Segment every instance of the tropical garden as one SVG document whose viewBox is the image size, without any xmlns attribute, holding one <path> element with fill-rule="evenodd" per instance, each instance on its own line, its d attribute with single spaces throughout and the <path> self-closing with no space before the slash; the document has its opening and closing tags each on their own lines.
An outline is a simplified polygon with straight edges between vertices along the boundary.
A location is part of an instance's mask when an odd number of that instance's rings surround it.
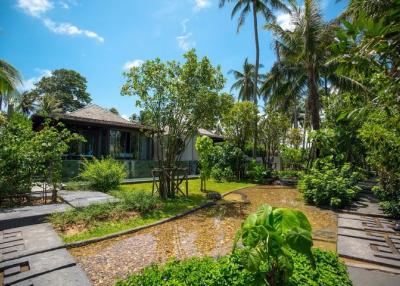
<svg viewBox="0 0 400 286">
<path fill-rule="evenodd" d="M 53 71 L 51 76 L 42 78 L 31 91 L 17 92 L 22 77 L 13 66 L 5 61 L 0 60 L 0 110 L 6 110 L 0 113 L 0 203 L 22 204 L 29 200 L 27 195 L 35 184 L 44 184 L 52 190 L 51 202 L 57 202 L 57 191 L 62 187 L 69 189 L 88 189 L 109 193 L 120 200 L 54 214 L 49 219 L 66 242 L 75 242 L 111 234 L 156 222 L 217 200 L 225 193 L 246 187 L 268 184 L 296 185 L 306 204 L 333 210 L 345 208 L 357 199 L 361 190 L 360 182 L 367 180 L 375 185 L 372 189 L 386 215 L 400 219 L 400 4 L 397 0 L 375 1 L 351 0 L 343 14 L 330 22 L 325 21 L 317 1 L 307 0 L 301 5 L 293 1 L 267 0 L 220 0 L 220 9 L 231 9 L 239 33 L 246 20 L 253 24 L 255 48 L 255 63 L 243 58 L 243 69 L 228 72 L 235 80 L 230 93 L 223 91 L 227 81 L 219 66 L 214 66 L 207 57 L 199 58 L 194 49 L 185 53 L 183 62 L 150 60 L 124 73 L 125 83 L 120 91 L 123 96 L 136 96 L 141 116 L 134 115 L 130 118 L 150 127 L 148 132 L 155 140 L 159 186 L 155 192 L 151 183 L 120 185 L 126 176 L 124 165 L 112 158 L 99 158 L 85 161 L 76 181 L 62 182 L 62 156 L 73 142 L 85 140 L 56 123 L 57 114 L 78 109 L 92 101 L 86 89 L 86 79 L 76 71 L 62 69 Z M 115 285 L 351 285 L 345 267 L 334 253 L 313 248 L 312 229 L 309 219 L 302 211 L 263 204 L 245 219 L 233 240 L 233 253 L 218 258 L 196 257 L 186 260 L 171 260 L 165 264 L 150 266 Z M 182 196 L 172 178 L 179 167 L 185 143 L 201 128 L 212 130 L 226 138 L 223 142 L 215 143 L 208 136 L 197 136 L 195 147 L 199 157 L 199 178 L 188 182 L 188 196 Z M 275 62 L 267 72 L 261 72 L 260 49 L 266 46 L 258 40 L 260 32 L 268 32 L 273 36 Z M 29 117 L 33 112 L 48 118 L 41 129 L 34 131 Z M 291 14 L 291 28 L 282 27 L 276 20 L 277 11 Z"/>
</svg>

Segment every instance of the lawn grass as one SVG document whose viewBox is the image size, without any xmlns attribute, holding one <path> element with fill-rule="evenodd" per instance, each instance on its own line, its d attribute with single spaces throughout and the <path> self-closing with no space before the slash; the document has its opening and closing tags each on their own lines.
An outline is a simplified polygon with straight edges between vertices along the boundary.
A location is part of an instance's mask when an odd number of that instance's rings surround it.
<svg viewBox="0 0 400 286">
<path fill-rule="evenodd" d="M 99 220 L 94 220 L 89 223 L 86 230 L 81 232 L 70 235 L 60 234 L 65 243 L 69 243 L 103 236 L 152 223 L 175 215 L 194 208 L 207 202 L 205 194 L 200 191 L 200 179 L 189 180 L 189 197 L 181 197 L 160 202 L 159 207 L 146 213 L 123 219 Z M 243 182 L 225 182 L 221 183 L 210 181 L 207 184 L 207 190 L 224 193 L 246 187 L 254 186 L 254 184 Z M 120 190 L 111 192 L 111 195 L 123 199 L 123 192 L 151 192 L 152 183 L 136 183 L 138 184 L 121 185 Z M 63 216 L 79 216 L 79 212 L 84 212 L 89 210 L 82 209 L 69 211 L 72 213 L 57 214 L 52 217 L 53 223 L 57 220 L 63 219 Z"/>
<path fill-rule="evenodd" d="M 208 180 L 206 184 L 207 191 L 214 191 L 222 194 L 231 191 L 246 187 L 252 186 L 256 185 L 251 183 L 243 182 L 219 182 Z M 121 185 L 121 191 L 133 191 L 137 190 L 144 191 L 152 191 L 152 183 L 150 182 L 148 183 L 139 183 L 133 184 Z M 204 196 L 204 193 L 200 191 L 200 179 L 189 179 L 188 182 L 189 195 L 199 194 Z M 182 185 L 182 190 L 184 190 L 184 185 Z M 114 194 L 118 194 L 114 192 Z"/>
</svg>

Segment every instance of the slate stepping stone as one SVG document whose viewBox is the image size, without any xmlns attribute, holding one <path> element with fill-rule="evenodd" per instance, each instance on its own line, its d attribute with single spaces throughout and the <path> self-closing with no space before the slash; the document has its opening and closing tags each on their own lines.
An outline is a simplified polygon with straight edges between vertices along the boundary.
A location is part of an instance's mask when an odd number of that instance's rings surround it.
<svg viewBox="0 0 400 286">
<path fill-rule="evenodd" d="M 35 253 L 62 247 L 63 243 L 50 224 L 46 223 L 42 224 L 38 224 L 0 231 L 0 261 L 13 259 Z"/>
<path fill-rule="evenodd" d="M 72 256 L 64 249 L 55 250 L 31 255 L 16 259 L 6 261 L 0 263 L 0 269 L 4 278 L 3 285 L 33 285 L 37 286 L 54 285 L 82 286 L 91 285 L 90 282 L 83 271 L 77 266 Z"/>
</svg>

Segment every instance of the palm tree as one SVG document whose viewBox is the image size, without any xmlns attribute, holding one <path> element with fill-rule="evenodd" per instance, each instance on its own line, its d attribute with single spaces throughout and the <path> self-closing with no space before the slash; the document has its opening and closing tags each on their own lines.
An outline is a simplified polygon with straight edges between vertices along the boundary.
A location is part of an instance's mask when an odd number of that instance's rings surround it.
<svg viewBox="0 0 400 286">
<path fill-rule="evenodd" d="M 11 65 L 5 61 L 4 60 L 0 60 L 0 111 L 3 105 L 3 100 L 7 105 L 9 97 L 15 92 L 17 87 L 22 81 L 21 82 L 21 77 L 18 71 Z"/>
<path fill-rule="evenodd" d="M 331 23 L 325 23 L 322 18 L 320 11 L 314 0 L 304 0 L 304 8 L 299 7 L 294 4 L 291 5 L 291 11 L 293 30 L 286 30 L 276 23 L 268 24 L 265 27 L 273 32 L 276 38 L 276 49 L 278 61 L 276 61 L 269 72 L 262 88 L 263 95 L 273 102 L 292 101 L 298 99 L 304 91 L 307 95 L 307 111 L 310 115 L 312 128 L 317 131 L 320 127 L 320 88 L 323 87 L 326 93 L 328 89 L 328 85 L 343 89 L 365 91 L 365 89 L 362 85 L 348 77 L 342 76 L 336 73 L 334 63 L 327 65 L 327 60 L 330 56 L 327 48 L 333 40 L 334 34 L 335 24 Z"/>
<path fill-rule="evenodd" d="M 253 24 L 254 34 L 256 53 L 256 59 L 254 71 L 254 83 L 258 82 L 258 73 L 260 64 L 259 61 L 259 55 L 260 51 L 259 47 L 258 24 L 257 14 L 260 13 L 267 22 L 275 20 L 275 18 L 272 12 L 273 9 L 287 9 L 281 0 L 220 0 L 220 7 L 224 6 L 226 2 L 234 2 L 234 7 L 232 10 L 231 16 L 232 18 L 239 13 L 239 16 L 237 30 L 238 32 L 245 22 L 246 17 L 251 11 L 253 18 Z M 254 141 L 253 152 L 253 157 L 257 156 L 256 155 L 257 145 L 257 120 L 255 123 Z M 253 94 L 256 95 L 258 94 L 257 85 L 253 85 Z M 257 96 L 253 96 L 253 101 L 257 107 Z"/>
<path fill-rule="evenodd" d="M 63 112 L 62 103 L 61 101 L 60 101 L 55 97 L 51 95 L 46 93 L 40 99 L 40 100 L 37 113 L 45 117 L 47 117 L 51 115 L 55 115 L 59 114 Z"/>
<path fill-rule="evenodd" d="M 24 91 L 19 97 L 18 102 L 17 109 L 21 112 L 27 115 L 34 112 L 34 111 L 36 107 L 35 102 L 37 101 L 38 97 L 35 93 L 26 91 Z"/>
<path fill-rule="evenodd" d="M 255 68 L 253 64 L 249 63 L 247 58 L 246 58 L 243 65 L 243 71 L 234 70 L 230 70 L 229 73 L 234 75 L 235 81 L 230 90 L 239 90 L 238 100 L 245 101 L 253 101 L 255 95 L 254 92 L 254 78 Z M 259 75 L 258 84 L 259 86 L 265 77 L 264 75 Z M 257 94 L 259 94 L 258 89 L 257 85 Z M 262 67 L 262 65 L 259 66 Z"/>
</svg>

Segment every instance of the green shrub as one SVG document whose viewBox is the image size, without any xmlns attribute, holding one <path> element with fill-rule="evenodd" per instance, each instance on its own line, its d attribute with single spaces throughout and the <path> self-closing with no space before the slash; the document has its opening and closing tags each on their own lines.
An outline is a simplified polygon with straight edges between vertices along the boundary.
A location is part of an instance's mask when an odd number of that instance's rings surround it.
<svg viewBox="0 0 400 286">
<path fill-rule="evenodd" d="M 329 206 L 335 208 L 339 208 L 349 204 L 353 200 L 355 199 L 360 189 L 357 185 L 360 176 L 358 172 L 353 172 L 349 164 L 344 164 L 341 168 L 336 168 L 329 158 L 331 157 L 325 157 L 327 158 L 317 160 L 314 164 L 309 173 L 303 176 L 298 185 L 299 189 L 302 193 L 306 202 L 320 206 Z"/>
<path fill-rule="evenodd" d="M 118 196 L 121 200 L 121 202 L 126 210 L 133 210 L 138 211 L 143 214 L 148 212 L 156 208 L 160 201 L 158 197 L 154 196 L 149 192 L 145 191 L 137 191 L 135 192 L 120 192 L 119 196 Z"/>
<path fill-rule="evenodd" d="M 117 188 L 126 176 L 126 172 L 123 164 L 118 162 L 111 158 L 101 160 L 93 159 L 92 161 L 86 160 L 83 162 L 84 170 L 80 175 L 81 178 L 89 182 L 91 188 L 98 191 L 102 191 L 106 192 Z"/>
<path fill-rule="evenodd" d="M 184 286 L 188 285 L 195 286 L 205 285 L 214 286 L 237 286 L 260 285 L 256 284 L 256 277 L 246 270 L 240 261 L 242 261 L 239 253 L 235 253 L 215 260 L 209 257 L 199 258 L 192 258 L 182 261 L 173 260 L 168 262 L 162 266 L 155 265 L 145 268 L 138 274 L 132 275 L 124 281 L 118 281 L 114 286 Z M 291 286 L 352 286 L 351 282 L 346 271 L 346 267 L 340 262 L 336 254 L 315 249 L 312 254 L 315 258 L 316 266 L 315 270 L 311 265 L 307 257 L 299 254 L 293 254 L 294 266 L 293 274 L 286 285 Z"/>
<path fill-rule="evenodd" d="M 392 199 L 393 197 L 400 196 L 398 193 L 400 193 L 400 192 L 392 192 L 388 194 L 388 189 L 384 189 L 380 186 L 374 186 L 372 189 L 373 192 L 380 201 L 379 205 L 385 213 L 392 216 L 396 218 L 400 218 L 400 198 L 396 199 Z"/>
<path fill-rule="evenodd" d="M 211 169 L 211 176 L 214 180 L 218 182 L 222 182 L 226 181 L 229 182 L 234 180 L 234 175 L 232 170 L 229 166 L 224 168 L 216 167 L 216 166 Z"/>
<path fill-rule="evenodd" d="M 276 173 L 279 178 L 298 178 L 300 177 L 302 173 L 301 171 L 291 170 L 279 170 L 281 171 L 277 171 Z"/>
<path fill-rule="evenodd" d="M 246 177 L 253 182 L 261 184 L 264 183 L 265 179 L 271 177 L 272 173 L 270 169 L 266 169 L 264 165 L 256 162 L 255 160 L 251 160 L 248 164 L 246 172 Z"/>
<path fill-rule="evenodd" d="M 244 166 L 244 154 L 241 149 L 238 148 L 227 142 L 223 142 L 215 145 L 211 156 L 212 158 L 212 165 L 214 169 L 214 176 L 219 168 L 221 175 L 221 181 L 231 181 L 235 178 L 240 179 Z M 211 175 L 215 180 L 215 178 L 211 173 Z"/>
<path fill-rule="evenodd" d="M 32 147 L 32 139 L 35 135 L 33 130 L 31 121 L 23 116 L 15 113 L 10 119 L 4 121 L 2 125 L 0 125 L 0 197 L 20 193 L 25 193 L 30 192 L 33 182 L 33 178 L 38 168 L 37 159 L 38 155 Z"/>
</svg>

